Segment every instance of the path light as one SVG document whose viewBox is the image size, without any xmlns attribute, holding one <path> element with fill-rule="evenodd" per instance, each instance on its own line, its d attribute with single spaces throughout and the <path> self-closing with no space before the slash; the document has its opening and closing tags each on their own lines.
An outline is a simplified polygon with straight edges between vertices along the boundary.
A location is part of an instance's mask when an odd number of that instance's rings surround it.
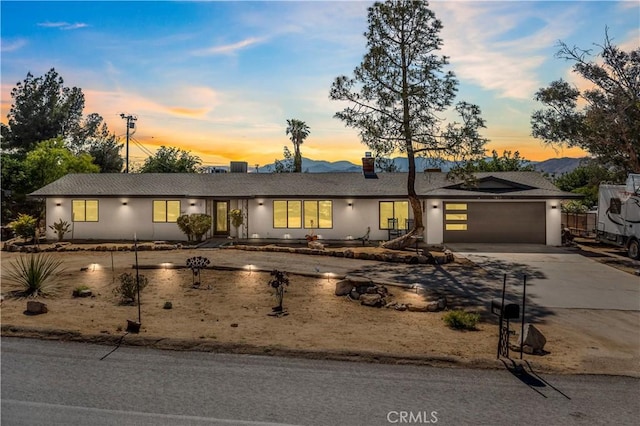
<svg viewBox="0 0 640 426">
<path fill-rule="evenodd" d="M 247 269 L 249 270 L 249 274 L 250 276 L 254 267 L 254 265 L 250 264 L 243 266 L 243 269 Z"/>
</svg>

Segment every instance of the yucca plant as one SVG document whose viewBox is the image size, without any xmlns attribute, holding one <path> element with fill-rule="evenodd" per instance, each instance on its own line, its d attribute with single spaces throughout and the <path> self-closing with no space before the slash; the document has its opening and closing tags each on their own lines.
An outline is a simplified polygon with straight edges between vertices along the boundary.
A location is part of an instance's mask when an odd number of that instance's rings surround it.
<svg viewBox="0 0 640 426">
<path fill-rule="evenodd" d="M 57 259 L 50 255 L 42 254 L 32 254 L 27 256 L 21 256 L 10 263 L 11 266 L 6 275 L 6 279 L 18 287 L 19 295 L 26 297 L 45 297 L 54 295 L 57 291 L 59 286 L 55 281 L 56 276 L 60 274 L 61 270 L 62 261 Z"/>
</svg>

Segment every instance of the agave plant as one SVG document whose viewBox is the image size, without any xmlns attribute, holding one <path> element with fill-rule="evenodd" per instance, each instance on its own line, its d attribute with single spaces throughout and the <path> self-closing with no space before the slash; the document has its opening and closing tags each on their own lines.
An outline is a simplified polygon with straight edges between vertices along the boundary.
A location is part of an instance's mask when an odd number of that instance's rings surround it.
<svg viewBox="0 0 640 426">
<path fill-rule="evenodd" d="M 21 256 L 10 263 L 11 266 L 6 275 L 6 279 L 10 282 L 14 283 L 19 289 L 19 294 L 26 297 L 46 297 L 56 294 L 58 287 L 54 279 L 61 271 L 62 261 L 57 259 L 50 255 L 40 254 L 34 254 L 26 256 Z"/>
</svg>

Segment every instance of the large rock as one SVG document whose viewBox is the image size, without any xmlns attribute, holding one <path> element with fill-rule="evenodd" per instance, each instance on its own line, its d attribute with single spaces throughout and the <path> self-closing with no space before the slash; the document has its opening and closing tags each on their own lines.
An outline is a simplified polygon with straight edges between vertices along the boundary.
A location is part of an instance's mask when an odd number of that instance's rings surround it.
<svg viewBox="0 0 640 426">
<path fill-rule="evenodd" d="M 321 243 L 317 241 L 310 241 L 308 242 L 308 246 L 310 249 L 317 250 L 324 250 L 324 245 Z"/>
<path fill-rule="evenodd" d="M 41 302 L 35 301 L 28 301 L 27 304 L 27 313 L 33 315 L 43 314 L 48 312 L 48 309 L 46 304 Z"/>
<path fill-rule="evenodd" d="M 378 294 L 362 294 L 359 299 L 362 305 L 375 307 L 379 307 L 383 306 L 387 303 L 386 302 L 384 298 Z"/>
<path fill-rule="evenodd" d="M 407 304 L 406 307 L 409 312 L 427 312 L 428 306 L 429 305 L 421 304 L 417 305 L 413 304 Z"/>
<path fill-rule="evenodd" d="M 518 351 L 520 346 L 522 337 L 523 339 L 523 351 L 527 353 L 538 353 L 543 352 L 544 347 L 546 343 L 546 339 L 544 336 L 533 324 L 527 323 L 524 328 L 524 332 L 523 335 L 519 337 L 516 344 Z"/>
<path fill-rule="evenodd" d="M 343 280 L 336 282 L 335 291 L 335 295 L 338 296 L 345 296 L 351 293 L 351 292 L 354 287 L 353 283 L 351 281 L 347 280 Z"/>
</svg>

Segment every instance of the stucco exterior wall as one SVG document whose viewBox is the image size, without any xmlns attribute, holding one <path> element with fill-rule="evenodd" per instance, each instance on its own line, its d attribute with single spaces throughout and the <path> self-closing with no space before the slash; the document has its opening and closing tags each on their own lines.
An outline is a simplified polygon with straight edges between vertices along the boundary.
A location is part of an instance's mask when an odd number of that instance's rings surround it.
<svg viewBox="0 0 640 426">
<path fill-rule="evenodd" d="M 561 216 L 561 200 L 546 200 L 546 245 L 551 246 L 560 246 L 562 243 L 561 229 L 562 225 Z"/>
<path fill-rule="evenodd" d="M 48 227 L 61 219 L 73 225 L 71 231 L 65 235 L 65 239 L 126 240 L 132 240 L 135 236 L 140 240 L 152 241 L 157 240 L 186 241 L 186 237 L 179 229 L 176 223 L 154 223 L 152 219 L 153 198 L 119 198 L 85 198 L 99 200 L 99 222 L 73 222 L 71 218 L 71 198 L 47 198 L 46 203 L 46 235 L 48 240 L 55 241 L 57 237 L 54 230 Z M 374 200 L 362 199 L 333 199 L 333 227 L 329 229 L 317 229 L 313 231 L 323 239 L 356 239 L 363 236 L 370 226 L 370 240 L 387 240 L 389 231 L 379 228 L 379 201 L 399 201 L 395 199 Z M 309 228 L 273 228 L 273 199 L 250 199 L 248 200 L 231 200 L 230 209 L 239 208 L 246 214 L 244 225 L 238 229 L 238 233 L 249 238 L 274 239 L 303 239 L 305 235 L 311 233 Z M 429 199 L 424 201 L 425 243 L 430 244 L 443 244 L 443 199 Z M 560 200 L 547 200 L 546 205 L 546 244 L 553 246 L 561 244 L 561 219 Z M 206 199 L 181 198 L 181 214 L 208 213 Z M 236 237 L 236 229 L 230 226 L 230 234 Z M 478 200 L 455 200 L 462 202 L 473 202 Z"/>
<path fill-rule="evenodd" d="M 154 223 L 152 218 L 153 208 L 153 198 L 84 198 L 86 199 L 98 199 L 98 222 L 72 222 L 72 198 L 47 198 L 46 203 L 46 235 L 48 240 L 57 241 L 57 235 L 49 226 L 61 219 L 71 224 L 71 231 L 65 235 L 65 239 L 127 240 L 133 240 L 134 235 L 140 240 L 163 240 L 182 241 L 187 239 L 175 223 Z M 178 199 L 181 203 L 181 214 L 205 213 L 205 205 L 204 200 L 182 198 Z"/>
</svg>

